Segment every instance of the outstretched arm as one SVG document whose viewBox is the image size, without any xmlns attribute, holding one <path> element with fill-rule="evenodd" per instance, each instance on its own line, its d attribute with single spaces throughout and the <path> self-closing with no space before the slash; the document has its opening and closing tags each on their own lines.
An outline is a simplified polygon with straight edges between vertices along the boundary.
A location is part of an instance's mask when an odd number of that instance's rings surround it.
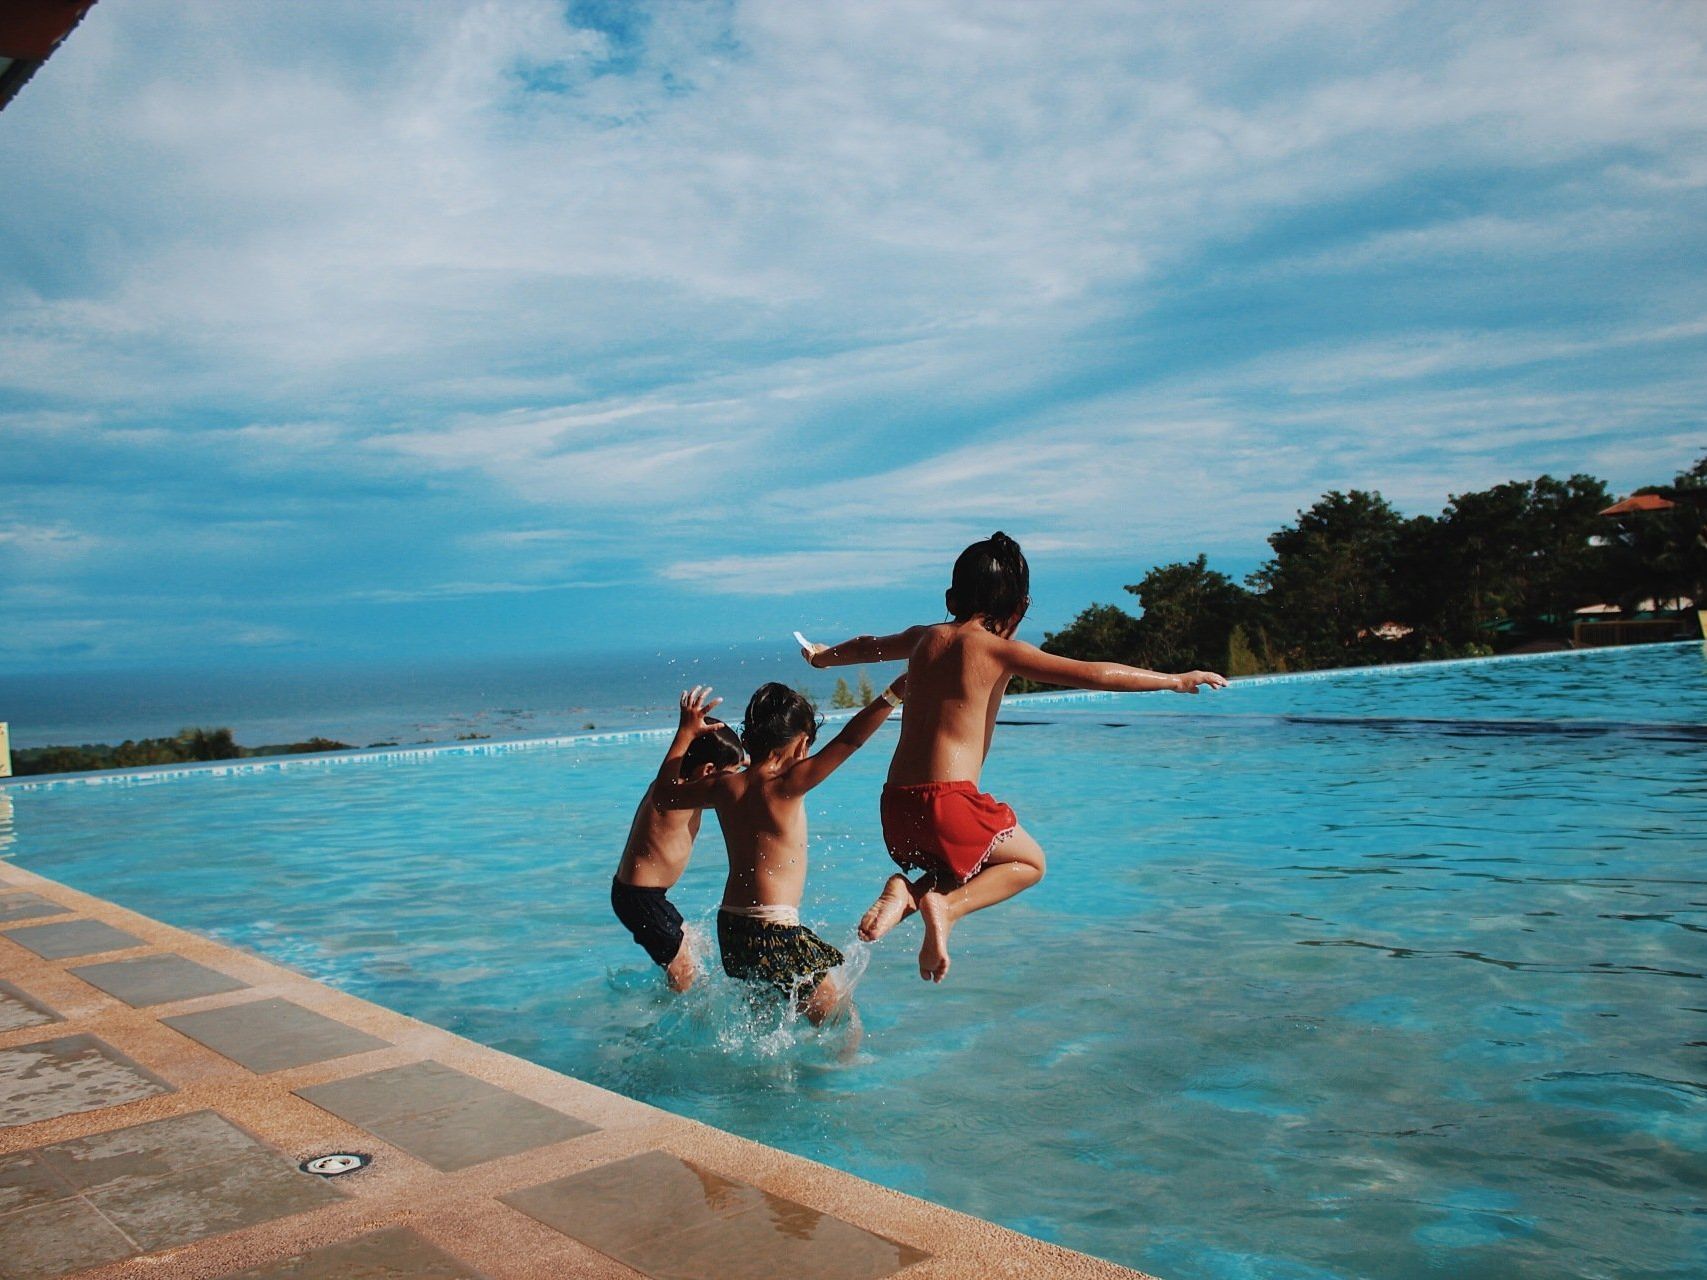
<svg viewBox="0 0 1707 1280">
<path fill-rule="evenodd" d="M 668 783 L 660 782 L 654 785 L 653 796 L 654 807 L 661 811 L 684 810 L 699 810 L 716 807 L 716 803 L 722 791 L 723 776 L 715 774 L 709 777 L 688 781 L 678 780 Z"/>
<path fill-rule="evenodd" d="M 908 659 L 926 627 L 916 626 L 898 633 L 884 636 L 859 636 L 832 646 L 814 645 L 802 649 L 802 653 L 809 663 L 816 668 L 901 660 Z"/>
<path fill-rule="evenodd" d="M 1011 639 L 1003 643 L 1001 659 L 1010 674 L 1045 683 L 1085 689 L 1130 692 L 1164 690 L 1195 694 L 1201 685 L 1220 689 L 1228 684 L 1226 678 L 1213 672 L 1199 670 L 1175 674 L 1167 674 L 1115 663 L 1082 661 L 1047 653 L 1029 644 Z"/>
<path fill-rule="evenodd" d="M 875 732 L 895 707 L 899 706 L 905 691 L 906 677 L 904 673 L 868 705 L 849 720 L 835 737 L 815 754 L 794 767 L 788 774 L 786 786 L 790 794 L 802 794 L 814 788 L 850 758 Z"/>
<path fill-rule="evenodd" d="M 716 776 L 695 781 L 683 781 L 680 776 L 681 761 L 695 738 L 708 730 L 709 713 L 723 700 L 710 698 L 710 686 L 696 686 L 681 695 L 678 727 L 659 769 L 652 791 L 654 807 L 659 810 L 698 809 L 709 805 L 718 780 Z"/>
</svg>

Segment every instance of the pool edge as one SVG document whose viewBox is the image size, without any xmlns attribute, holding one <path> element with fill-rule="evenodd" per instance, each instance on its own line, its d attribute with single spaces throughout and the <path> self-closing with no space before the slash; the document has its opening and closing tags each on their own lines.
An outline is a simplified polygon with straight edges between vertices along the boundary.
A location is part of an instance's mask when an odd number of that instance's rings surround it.
<svg viewBox="0 0 1707 1280">
<path fill-rule="evenodd" d="M 408 747 L 355 749 L 329 753 L 306 753 L 59 774 L 0 777 L 0 798 L 11 792 L 41 791 L 88 785 L 142 785 L 196 775 L 229 776 L 305 768 L 322 768 L 424 759 L 437 756 L 487 755 L 644 741 L 663 741 L 674 733 L 673 725 L 619 730 L 593 731 L 529 738 L 418 744 Z M 1610 646 L 1273 673 L 1233 678 L 1230 688 L 1319 681 L 1350 675 L 1401 675 L 1423 671 L 1608 654 L 1634 649 L 1659 649 L 1704 645 L 1702 640 L 1690 639 L 1637 646 Z M 1008 695 L 1003 705 L 1043 706 L 1131 697 L 1128 693 L 1076 690 L 1062 690 Z M 824 723 L 841 722 L 858 713 L 856 708 L 824 713 Z"/>
<path fill-rule="evenodd" d="M 373 1004 L 255 955 L 166 924 L 9 863 L 0 863 L 0 903 L 23 891 L 62 911 L 7 922 L 0 933 L 0 969 L 9 984 L 59 1016 L 58 1021 L 0 1031 L 0 1052 L 68 1037 L 94 1037 L 169 1090 L 68 1114 L 48 1115 L 0 1129 L 0 1157 L 211 1109 L 295 1162 L 329 1150 L 373 1150 L 374 1165 L 335 1184 L 350 1193 L 333 1203 L 76 1272 L 88 1280 L 133 1275 L 168 1258 L 174 1280 L 206 1280 L 398 1225 L 496 1280 L 565 1275 L 631 1277 L 641 1273 L 501 1201 L 499 1197 L 657 1151 L 875 1237 L 928 1255 L 890 1273 L 920 1280 L 965 1280 L 1024 1276 L 1141 1277 L 1140 1272 L 1062 1248 L 619 1095 Z M 597 1127 L 589 1132 L 446 1172 L 309 1102 L 294 1091 L 430 1060 Z M 247 1068 L 167 1024 L 259 1001 L 278 999 L 382 1043 L 347 1047 L 343 1055 L 266 1070 Z M 82 978 L 74 970 L 171 954 L 246 985 L 135 1008 Z M 131 934 L 135 944 L 61 959 L 43 958 L 13 935 L 21 930 L 82 920 Z M 0 1237 L 19 1211 L 0 1213 Z"/>
</svg>

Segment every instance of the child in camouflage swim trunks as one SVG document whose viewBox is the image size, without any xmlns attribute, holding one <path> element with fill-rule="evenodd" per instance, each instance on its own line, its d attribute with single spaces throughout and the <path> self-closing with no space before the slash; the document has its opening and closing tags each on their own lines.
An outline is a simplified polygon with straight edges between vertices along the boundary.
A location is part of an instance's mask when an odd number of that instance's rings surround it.
<svg viewBox="0 0 1707 1280">
<path fill-rule="evenodd" d="M 790 997 L 815 1026 L 842 1009 L 847 998 L 829 972 L 844 960 L 841 953 L 798 922 L 807 869 L 806 796 L 869 739 L 900 699 L 899 681 L 851 719 L 827 746 L 811 755 L 818 725 L 811 707 L 800 693 L 776 682 L 760 687 L 748 703 L 741 738 L 749 759 L 745 769 L 687 781 L 680 778 L 680 762 L 717 702 L 699 687 L 682 696 L 680 728 L 659 772 L 653 800 L 662 810 L 715 808 L 728 852 L 729 872 L 718 920 L 718 935 L 724 970 L 735 978 L 769 985 Z"/>
</svg>

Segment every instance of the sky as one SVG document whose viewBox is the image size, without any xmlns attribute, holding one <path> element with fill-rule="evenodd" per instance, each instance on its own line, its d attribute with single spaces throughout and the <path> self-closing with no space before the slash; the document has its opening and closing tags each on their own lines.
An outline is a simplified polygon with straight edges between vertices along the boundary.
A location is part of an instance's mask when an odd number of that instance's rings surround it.
<svg viewBox="0 0 1707 1280">
<path fill-rule="evenodd" d="M 1707 7 L 1694 3 L 1011 3 L 1006 0 L 674 0 L 670 3 L 104 0 L 0 118 L 0 667 L 16 671 L 353 661 L 692 646 L 887 629 L 937 618 L 953 555 L 998 527 L 1021 539 L 1034 567 L 1034 640 L 1093 600 L 1117 602 L 1150 565 L 1198 555 L 1240 577 L 1265 558 L 1265 536 L 1330 489 L 1377 489 L 1406 514 L 1437 513 L 1451 494 L 1545 473 L 1599 475 L 1618 493 L 1668 479 L 1707 451 Z"/>
</svg>

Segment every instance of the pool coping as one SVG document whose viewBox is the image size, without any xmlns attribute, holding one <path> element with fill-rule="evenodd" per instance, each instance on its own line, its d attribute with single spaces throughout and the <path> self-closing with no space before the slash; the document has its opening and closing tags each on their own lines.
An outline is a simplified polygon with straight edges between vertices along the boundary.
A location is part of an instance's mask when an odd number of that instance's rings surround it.
<svg viewBox="0 0 1707 1280">
<path fill-rule="evenodd" d="M 81 785 L 146 784 L 190 776 L 235 776 L 298 768 L 319 768 L 425 759 L 440 756 L 474 756 L 642 741 L 663 741 L 675 732 L 671 725 L 534 737 L 418 744 L 406 747 L 365 748 L 325 753 L 307 753 L 149 766 L 136 768 L 0 778 L 0 797 L 9 792 L 41 791 Z M 1635 646 L 1611 646 L 1263 674 L 1232 678 L 1230 688 L 1321 681 L 1349 675 L 1406 674 L 1422 671 L 1606 654 L 1632 648 L 1653 649 L 1703 645 L 1701 640 L 1691 639 Z M 1043 706 L 1102 701 L 1135 696 L 1124 692 L 1068 690 L 1009 695 L 1004 706 Z M 824 723 L 839 723 L 858 713 L 856 708 L 825 712 Z"/>
<path fill-rule="evenodd" d="M 402 1228 L 490 1280 L 524 1280 L 571 1275 L 615 1280 L 649 1276 L 502 1199 L 572 1175 L 608 1168 L 646 1153 L 664 1153 L 704 1176 L 736 1185 L 846 1236 L 892 1243 L 907 1260 L 893 1274 L 908 1280 L 1002 1280 L 1007 1277 L 1145 1278 L 1138 1272 L 1027 1236 L 628 1098 L 383 1008 L 255 955 L 152 919 L 7 862 L 0 862 L 0 901 L 23 890 L 65 909 L 57 914 L 7 923 L 5 930 L 93 920 L 132 935 L 133 943 L 105 952 L 50 960 L 0 931 L 0 970 L 9 986 L 59 1019 L 0 1031 L 0 1053 L 45 1041 L 91 1038 L 166 1091 L 66 1114 L 50 1114 L 0 1129 L 0 1158 L 211 1110 L 291 1164 L 328 1151 L 372 1152 L 372 1165 L 334 1180 L 342 1196 L 332 1203 L 71 1272 L 85 1280 L 168 1273 L 176 1280 L 209 1280 L 392 1228 Z M 448 1171 L 309 1101 L 301 1093 L 375 1071 L 433 1062 L 581 1123 L 590 1130 Z M 337 1057 L 254 1071 L 175 1028 L 198 1025 L 194 1017 L 261 1001 L 285 1001 L 356 1034 Z M 171 954 L 245 985 L 136 1008 L 78 975 L 76 970 Z M 0 1242 L 13 1215 L 35 1210 L 0 1209 Z"/>
</svg>

